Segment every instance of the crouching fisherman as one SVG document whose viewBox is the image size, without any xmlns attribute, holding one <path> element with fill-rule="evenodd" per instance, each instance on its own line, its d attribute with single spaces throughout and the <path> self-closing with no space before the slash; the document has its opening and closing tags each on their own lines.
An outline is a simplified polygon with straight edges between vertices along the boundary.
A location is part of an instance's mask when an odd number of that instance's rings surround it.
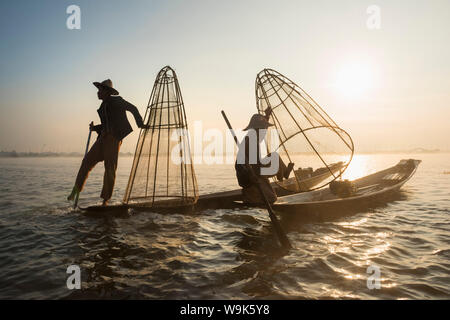
<svg viewBox="0 0 450 320">
<path fill-rule="evenodd" d="M 115 181 L 115 174 L 117 167 L 119 150 L 123 139 L 133 131 L 131 126 L 126 117 L 126 110 L 132 113 L 139 128 L 148 128 L 143 123 L 141 115 L 136 107 L 119 96 L 119 92 L 113 88 L 112 80 L 108 79 L 100 83 L 96 82 L 93 83 L 98 89 L 97 95 L 99 100 L 102 100 L 100 107 L 97 111 L 101 121 L 100 125 L 90 125 L 90 130 L 96 131 L 98 135 L 97 139 L 83 159 L 79 170 L 77 176 L 75 184 L 71 193 L 68 197 L 68 200 L 78 199 L 78 195 L 82 190 L 89 173 L 98 162 L 104 161 L 104 165 L 105 171 L 103 181 L 103 186 L 100 197 L 103 199 L 103 205 L 106 206 L 109 199 L 111 198 Z"/>
<path fill-rule="evenodd" d="M 239 146 L 235 168 L 239 185 L 243 188 L 242 191 L 243 199 L 245 203 L 257 205 L 264 204 L 264 200 L 261 197 L 257 184 L 261 186 L 267 200 L 271 203 L 277 201 L 277 196 L 268 179 L 275 176 L 280 181 L 288 178 L 295 164 L 289 163 L 287 167 L 276 152 L 269 153 L 266 157 L 261 158 L 260 154 L 260 144 L 264 141 L 269 127 L 273 125 L 268 120 L 272 111 L 269 107 L 265 112 L 265 116 L 260 114 L 254 114 L 251 119 L 248 126 L 243 130 L 248 132 Z M 250 172 L 248 164 L 250 165 L 255 175 Z"/>
</svg>

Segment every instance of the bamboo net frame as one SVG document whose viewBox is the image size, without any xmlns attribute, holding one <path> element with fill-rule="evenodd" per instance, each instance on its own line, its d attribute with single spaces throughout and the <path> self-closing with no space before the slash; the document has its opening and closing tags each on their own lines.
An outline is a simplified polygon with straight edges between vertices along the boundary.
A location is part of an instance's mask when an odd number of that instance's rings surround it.
<svg viewBox="0 0 450 320">
<path fill-rule="evenodd" d="M 256 76 L 255 87 L 256 104 L 259 113 L 263 114 L 268 107 L 272 107 L 271 121 L 275 126 L 280 140 L 279 150 L 287 162 L 292 162 L 292 152 L 309 152 L 315 155 L 323 166 L 329 173 L 329 178 L 324 180 L 309 190 L 318 189 L 341 177 L 353 158 L 354 150 L 354 144 L 349 134 L 337 125 L 333 119 L 301 88 L 291 80 L 273 69 L 264 69 Z M 284 181 L 279 181 L 274 177 L 274 181 L 283 188 L 293 192 L 308 191 L 301 188 L 301 179 L 295 170 L 294 179 L 290 179 L 289 184 Z M 326 155 L 333 152 L 333 148 L 345 156 L 339 171 L 335 169 L 337 163 L 331 163 Z M 327 142 L 332 144 L 328 151 L 326 139 L 335 142 Z M 295 163 L 298 168 L 299 163 Z"/>
<path fill-rule="evenodd" d="M 183 206 L 195 204 L 199 196 L 197 183 L 190 150 L 189 135 L 185 110 L 177 75 L 171 67 L 167 66 L 159 71 L 152 90 L 144 119 L 144 122 L 148 127 L 140 131 L 132 167 L 123 202 L 148 207 L 170 207 Z"/>
</svg>

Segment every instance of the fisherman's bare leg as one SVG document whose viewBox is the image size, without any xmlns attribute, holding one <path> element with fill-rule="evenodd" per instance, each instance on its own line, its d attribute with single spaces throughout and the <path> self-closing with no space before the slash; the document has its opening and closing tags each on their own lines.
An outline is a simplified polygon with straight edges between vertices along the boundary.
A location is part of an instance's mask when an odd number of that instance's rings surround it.
<svg viewBox="0 0 450 320">
<path fill-rule="evenodd" d="M 103 160 L 102 145 L 102 140 L 100 137 L 93 145 L 86 155 L 83 159 L 79 170 L 77 176 L 75 184 L 71 194 L 69 195 L 68 200 L 74 200 L 76 194 L 81 192 L 88 177 L 89 173 L 95 166 L 99 162 Z"/>
<path fill-rule="evenodd" d="M 116 172 L 118 160 L 118 156 L 121 143 L 121 141 L 116 140 L 112 135 L 108 134 L 105 137 L 103 147 L 105 173 L 104 174 L 103 186 L 101 194 L 101 198 L 103 198 L 103 205 L 107 205 L 108 200 L 110 199 L 112 195 L 115 182 Z"/>
</svg>

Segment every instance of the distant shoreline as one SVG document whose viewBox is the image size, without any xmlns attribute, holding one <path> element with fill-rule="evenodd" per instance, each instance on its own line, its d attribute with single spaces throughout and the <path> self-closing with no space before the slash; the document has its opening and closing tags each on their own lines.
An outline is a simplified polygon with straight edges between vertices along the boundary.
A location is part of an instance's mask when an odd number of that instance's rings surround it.
<svg viewBox="0 0 450 320">
<path fill-rule="evenodd" d="M 83 154 L 76 152 L 60 152 L 62 153 L 56 152 L 20 152 L 12 151 L 10 152 L 0 151 L 0 158 L 39 158 L 62 157 L 83 157 Z M 121 152 L 120 151 L 119 156 L 131 157 L 135 155 L 134 154 L 130 152 L 123 153 Z"/>
<path fill-rule="evenodd" d="M 5 151 L 0 151 L 0 158 L 33 158 L 68 157 L 83 157 L 83 154 L 76 152 L 27 152 Z M 355 154 L 363 155 L 366 154 L 429 154 L 446 153 L 450 153 L 450 150 L 443 150 L 435 149 L 431 150 L 420 148 L 409 150 L 404 150 L 382 151 L 371 151 L 355 152 Z M 120 152 L 119 155 L 121 157 L 133 157 L 134 154 L 130 152 Z M 312 155 L 313 153 L 292 152 L 291 155 Z M 222 155 L 226 157 L 226 154 Z M 197 156 L 193 154 L 192 156 Z"/>
</svg>

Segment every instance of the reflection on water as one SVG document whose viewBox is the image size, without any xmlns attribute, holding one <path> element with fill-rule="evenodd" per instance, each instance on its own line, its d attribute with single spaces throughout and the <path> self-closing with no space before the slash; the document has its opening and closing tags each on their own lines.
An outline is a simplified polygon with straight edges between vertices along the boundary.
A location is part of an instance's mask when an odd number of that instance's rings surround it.
<svg viewBox="0 0 450 320">
<path fill-rule="evenodd" d="M 185 215 L 179 214 L 167 215 L 149 212 L 134 212 L 130 218 L 99 219 L 86 217 L 72 210 L 64 200 L 70 189 L 80 159 L 0 159 L 0 190 L 3 196 L 0 200 L 0 298 L 96 298 L 180 299 L 287 298 L 353 298 L 386 299 L 449 298 L 448 276 L 450 269 L 449 230 L 450 179 L 441 173 L 448 169 L 448 155 L 433 155 L 356 155 L 344 178 L 353 179 L 396 164 L 402 158 L 419 158 L 423 160 L 415 177 L 389 202 L 362 212 L 341 215 L 337 218 L 305 221 L 301 214 L 281 215 L 280 220 L 295 248 L 287 252 L 280 250 L 266 211 L 255 208 L 208 210 L 201 214 Z M 197 165 L 196 170 L 201 193 L 231 189 L 236 186 L 234 171 L 231 165 Z M 97 202 L 104 168 L 100 165 L 91 174 L 79 204 L 85 205 Z M 71 263 L 80 265 L 82 272 L 82 291 L 69 291 L 66 287 L 66 269 Z M 117 202 L 122 198 L 132 158 L 120 158 L 115 198 Z M 381 269 L 381 290 L 367 289 L 367 268 L 373 264 Z"/>
<path fill-rule="evenodd" d="M 343 179 L 354 180 L 358 178 L 362 177 L 370 173 L 372 173 L 370 169 L 370 156 L 366 155 L 355 155 L 352 160 L 346 171 L 344 173 L 342 177 Z"/>
</svg>

